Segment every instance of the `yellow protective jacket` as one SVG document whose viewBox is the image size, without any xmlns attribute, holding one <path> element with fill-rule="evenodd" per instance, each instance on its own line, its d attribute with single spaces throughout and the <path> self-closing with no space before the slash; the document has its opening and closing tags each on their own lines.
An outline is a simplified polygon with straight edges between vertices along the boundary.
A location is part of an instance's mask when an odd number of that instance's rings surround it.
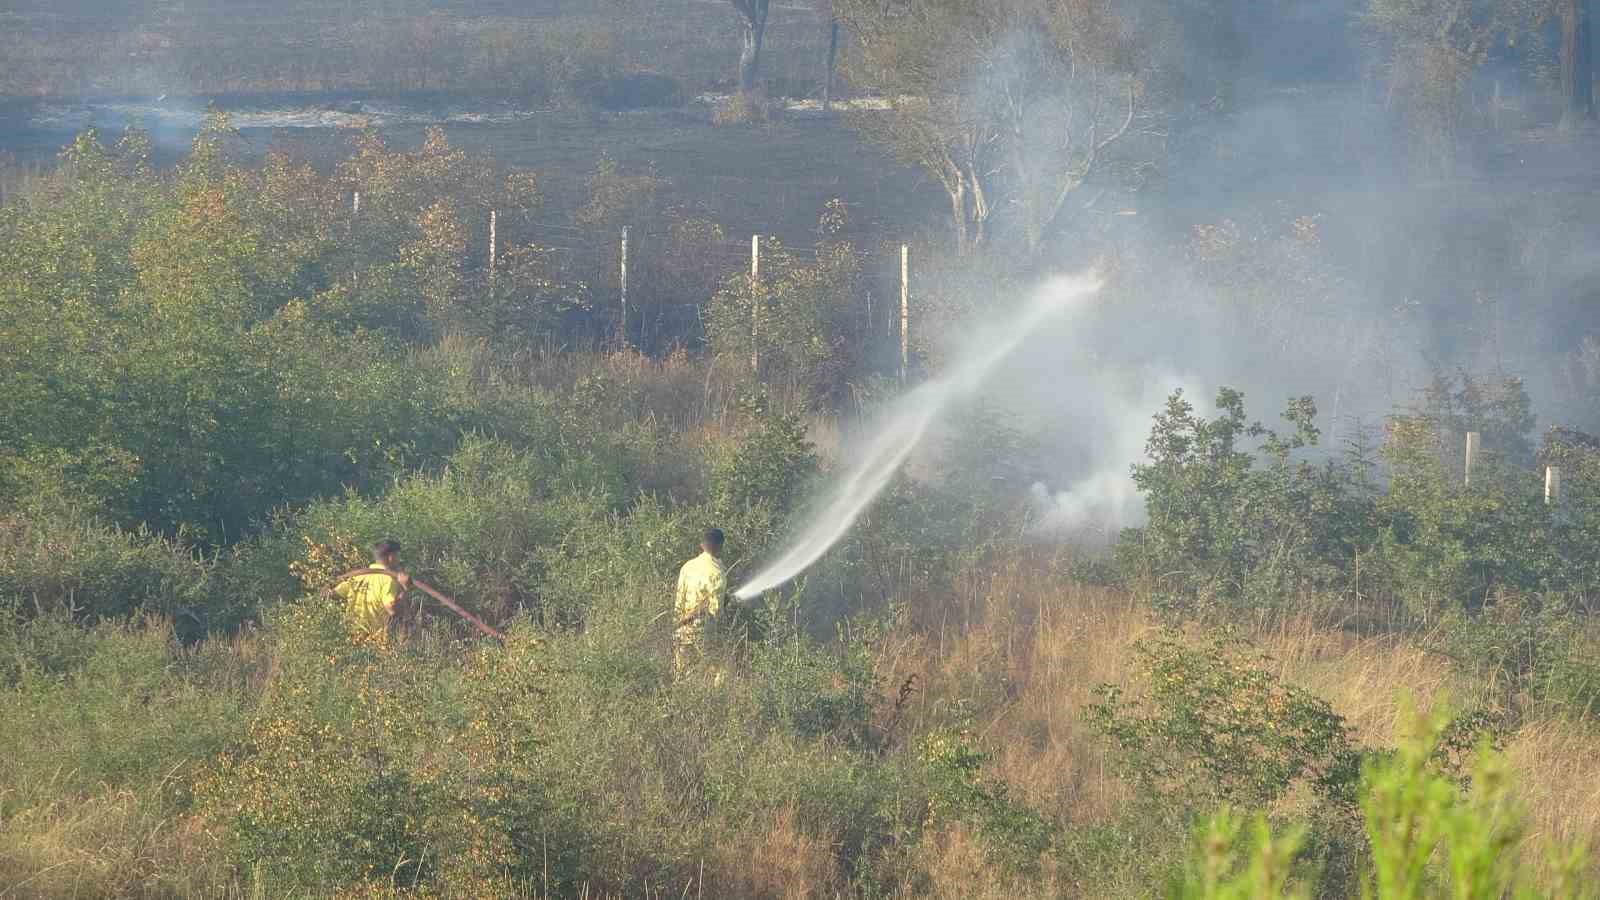
<svg viewBox="0 0 1600 900">
<path fill-rule="evenodd" d="M 719 614 L 726 589 L 726 568 L 721 560 L 708 553 L 703 552 L 681 566 L 677 585 L 675 607 L 678 642 L 683 643 L 697 642 L 703 634 L 707 620 Z"/>
<path fill-rule="evenodd" d="M 403 593 L 394 577 L 375 573 L 359 575 L 342 582 L 335 587 L 335 593 L 345 600 L 347 617 L 354 633 L 374 637 L 381 637 L 385 635 L 395 604 Z M 368 568 L 388 570 L 386 566 L 374 561 Z"/>
</svg>

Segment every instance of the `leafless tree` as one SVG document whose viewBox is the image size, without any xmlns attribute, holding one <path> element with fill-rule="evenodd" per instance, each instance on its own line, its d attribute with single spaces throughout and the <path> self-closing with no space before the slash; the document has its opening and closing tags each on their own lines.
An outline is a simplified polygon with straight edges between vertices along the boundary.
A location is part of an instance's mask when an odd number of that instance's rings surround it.
<svg viewBox="0 0 1600 900">
<path fill-rule="evenodd" d="M 752 91 L 756 85 L 770 8 L 770 0 L 730 0 L 740 17 L 742 25 L 742 38 L 738 72 L 739 89 L 743 94 Z"/>
<path fill-rule="evenodd" d="M 1594 120 L 1596 116 L 1593 85 L 1594 76 L 1590 0 L 1559 0 L 1562 31 L 1562 40 L 1560 56 L 1561 86 L 1565 101 L 1562 126 L 1568 128 Z"/>
<path fill-rule="evenodd" d="M 1546 21 L 1556 5 L 1575 0 L 1367 0 L 1362 17 L 1374 39 L 1377 60 L 1384 83 L 1385 103 L 1401 114 L 1413 133 L 1423 162 L 1437 170 L 1451 169 L 1467 105 L 1466 94 L 1468 83 L 1496 45 Z"/>
<path fill-rule="evenodd" d="M 948 193 L 957 245 L 963 253 L 987 241 L 993 216 L 1002 211 L 1013 217 L 1027 250 L 1035 252 L 1050 233 L 1063 225 L 1072 195 L 1089 180 L 1103 174 L 1114 152 L 1128 148 L 1154 112 L 1150 83 L 1155 63 L 1143 47 L 1145 22 L 1123 15 L 1110 0 L 833 0 L 836 13 L 859 40 L 855 82 L 872 85 L 888 98 L 889 114 L 861 113 L 854 118 L 863 130 L 936 178 Z"/>
</svg>

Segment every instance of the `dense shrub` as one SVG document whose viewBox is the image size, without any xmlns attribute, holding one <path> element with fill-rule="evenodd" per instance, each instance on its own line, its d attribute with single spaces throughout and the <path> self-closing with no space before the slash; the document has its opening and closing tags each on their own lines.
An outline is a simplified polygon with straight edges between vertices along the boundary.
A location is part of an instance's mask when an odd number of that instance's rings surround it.
<svg viewBox="0 0 1600 900">
<path fill-rule="evenodd" d="M 515 829 L 540 817 L 541 803 L 534 756 L 540 746 L 536 702 L 543 674 L 529 658 L 533 645 L 524 639 L 463 665 L 435 653 L 399 653 L 384 647 L 350 644 L 338 606 L 314 599 L 288 607 L 274 617 L 271 630 L 276 667 L 246 731 L 197 788 L 204 808 L 225 827 L 223 845 L 240 870 L 270 873 L 275 885 L 318 890 L 367 882 L 407 886 L 426 881 L 466 891 L 531 877 L 534 851 Z"/>
<path fill-rule="evenodd" d="M 1316 443 L 1315 406 L 1310 397 L 1291 401 L 1283 416 L 1295 429 L 1288 438 L 1246 419 L 1242 394 L 1226 388 L 1218 392 L 1216 418 L 1201 418 L 1180 390 L 1156 416 L 1146 449 L 1149 462 L 1134 464 L 1133 480 L 1145 498 L 1149 524 L 1126 537 L 1119 551 L 1128 569 L 1145 579 L 1158 607 L 1177 614 L 1266 611 L 1309 592 L 1339 588 L 1344 568 L 1367 540 L 1371 528 L 1370 501 L 1357 480 L 1359 470 L 1291 461 L 1292 453 Z M 1255 455 L 1242 444 L 1248 439 L 1259 439 L 1266 466 L 1257 468 Z"/>
<path fill-rule="evenodd" d="M 1600 713 L 1600 665 L 1595 664 L 1595 638 L 1585 617 L 1557 603 L 1539 598 L 1508 595 L 1497 598 L 1475 614 L 1456 613 L 1446 616 L 1437 632 L 1437 644 L 1460 671 L 1495 686 L 1500 699 L 1510 707 L 1532 712 L 1527 706 L 1586 718 Z"/>
<path fill-rule="evenodd" d="M 1444 897 L 1483 900 L 1511 897 L 1585 898 L 1596 895 L 1584 876 L 1584 851 L 1580 846 L 1556 850 L 1551 855 L 1553 876 L 1541 882 L 1515 850 L 1526 835 L 1527 810 L 1516 798 L 1506 758 L 1483 745 L 1472 762 L 1468 789 L 1440 773 L 1434 764 L 1436 749 L 1452 718 L 1444 711 L 1418 721 L 1393 754 L 1374 759 L 1362 773 L 1361 798 L 1369 855 L 1361 894 L 1385 900 Z M 1275 834 L 1264 818 L 1257 817 L 1246 836 L 1240 815 L 1226 807 L 1196 832 L 1192 864 L 1170 895 L 1201 900 L 1271 896 L 1311 896 L 1318 877 L 1296 865 L 1295 852 L 1305 843 L 1306 829 L 1298 824 Z"/>
<path fill-rule="evenodd" d="M 947 820 L 962 822 L 975 829 L 985 841 L 987 852 L 1006 869 L 1032 875 L 1039 874 L 1043 857 L 1050 851 L 1059 834 L 1059 827 L 1012 798 L 1005 782 L 985 781 L 981 770 L 990 757 L 974 745 L 969 729 L 957 727 L 929 733 L 920 740 L 917 755 L 930 782 L 927 817 L 922 826 L 929 831 L 944 825 Z"/>
<path fill-rule="evenodd" d="M 740 366 L 768 384 L 801 386 L 809 395 L 836 401 L 846 379 L 860 371 L 862 344 L 851 339 L 865 332 L 864 310 L 853 302 L 861 276 L 859 259 L 851 245 L 835 238 L 836 205 L 824 213 L 822 235 L 813 252 L 788 252 L 774 243 L 763 248 L 761 282 L 755 283 L 746 275 L 730 276 L 710 302 L 706 326 L 709 349 L 726 367 Z"/>
<path fill-rule="evenodd" d="M 1303 780 L 1334 804 L 1352 804 L 1360 756 L 1350 737 L 1350 725 L 1324 701 L 1302 688 L 1282 682 L 1248 646 L 1219 635 L 1194 644 L 1171 632 L 1136 643 L 1138 691 L 1130 696 L 1113 684 L 1097 688 L 1098 699 L 1086 711 L 1090 721 L 1116 744 L 1125 770 L 1145 788 L 1193 807 L 1221 802 L 1267 805 Z"/>
<path fill-rule="evenodd" d="M 1488 383 L 1465 373 L 1440 377 L 1421 395 L 1417 408 L 1390 418 L 1379 453 L 1381 472 L 1364 441 L 1319 465 L 1290 459 L 1316 443 L 1315 407 L 1307 397 L 1293 402 L 1284 416 L 1296 429 L 1288 439 L 1246 419 L 1242 395 L 1226 388 L 1217 395 L 1218 416 L 1204 419 L 1179 393 L 1156 415 L 1147 447 L 1148 461 L 1134 466 L 1134 481 L 1145 497 L 1149 523 L 1125 534 L 1117 555 L 1124 573 L 1149 590 L 1158 608 L 1181 616 L 1281 613 L 1302 609 L 1345 619 L 1349 607 L 1316 608 L 1319 598 L 1386 604 L 1404 613 L 1386 620 L 1432 620 L 1455 611 L 1474 611 L 1502 596 L 1551 595 L 1555 602 L 1576 604 L 1600 592 L 1588 564 L 1593 508 L 1588 444 L 1576 433 L 1555 431 L 1537 457 L 1568 472 L 1560 508 L 1543 500 L 1543 473 L 1528 468 L 1531 419 L 1527 395 L 1514 377 Z M 1480 450 L 1469 484 L 1462 471 L 1461 451 L 1467 431 L 1481 434 Z M 1247 437 L 1261 440 L 1255 453 L 1243 446 Z"/>
<path fill-rule="evenodd" d="M 733 440 L 714 448 L 710 460 L 709 498 L 713 508 L 728 513 L 757 504 L 764 504 L 781 513 L 796 505 L 817 474 L 819 461 L 807 436 L 804 423 L 799 415 L 766 412 L 757 405 L 751 426 Z"/>
<path fill-rule="evenodd" d="M 252 605 L 250 599 L 218 591 L 212 579 L 214 566 L 187 549 L 145 531 L 125 531 L 70 508 L 37 505 L 0 516 L 0 616 L 121 620 L 139 611 L 170 618 L 183 636 L 194 637 L 235 625 Z"/>
<path fill-rule="evenodd" d="M 248 686 L 255 666 L 220 643 L 186 649 L 179 645 L 169 624 L 154 619 L 144 624 L 106 623 L 86 629 L 54 615 L 0 629 L 0 785 L 0 821 L 47 803 L 125 790 L 135 792 L 166 814 L 187 808 L 192 777 L 240 730 L 253 700 Z"/>
<path fill-rule="evenodd" d="M 1386 524 L 1381 551 L 1395 589 L 1418 616 L 1430 617 L 1447 610 L 1480 607 L 1493 594 L 1506 591 L 1536 591 L 1556 588 L 1561 580 L 1549 515 L 1540 495 L 1541 477 L 1492 456 L 1474 464 L 1471 486 L 1464 484 L 1458 469 L 1441 460 L 1442 438 L 1429 417 L 1396 417 L 1383 452 L 1392 474 L 1390 488 L 1379 504 Z"/>
<path fill-rule="evenodd" d="M 760 640 L 752 650 L 750 664 L 755 697 L 764 719 L 802 737 L 832 736 L 850 746 L 873 747 L 879 736 L 872 731 L 875 704 L 881 692 L 869 642 L 865 634 L 835 649 L 816 646 L 796 625 L 799 609 L 777 606 L 762 611 L 767 619 L 758 626 Z M 874 632 L 873 626 L 863 622 L 858 627 Z"/>
</svg>

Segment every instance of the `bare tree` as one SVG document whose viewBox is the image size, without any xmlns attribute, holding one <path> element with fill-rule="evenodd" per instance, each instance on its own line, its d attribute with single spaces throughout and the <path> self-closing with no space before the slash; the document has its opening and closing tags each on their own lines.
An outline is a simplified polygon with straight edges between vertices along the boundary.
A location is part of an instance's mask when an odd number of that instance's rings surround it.
<svg viewBox="0 0 1600 900">
<path fill-rule="evenodd" d="M 741 93 L 747 93 L 755 89 L 770 8 L 770 0 L 729 0 L 740 15 L 743 28 L 738 74 L 738 85 Z"/>
<path fill-rule="evenodd" d="M 841 23 L 832 8 L 832 3 L 825 0 L 820 8 L 827 14 L 828 24 L 828 48 L 826 52 L 822 99 L 823 112 L 831 112 L 833 89 L 837 66 Z"/>
<path fill-rule="evenodd" d="M 1524 4 L 1499 0 L 1367 0 L 1362 18 L 1374 37 L 1377 60 L 1384 79 L 1386 104 L 1401 113 L 1412 132 L 1424 163 L 1442 171 L 1452 168 L 1466 105 L 1466 86 L 1487 58 L 1496 41 L 1522 27 L 1528 13 Z"/>
<path fill-rule="evenodd" d="M 1050 233 L 1063 225 L 1070 197 L 1089 180 L 1104 173 L 1114 151 L 1128 148 L 1152 112 L 1148 85 L 1153 59 L 1141 50 L 1143 23 L 1120 13 L 1112 0 L 834 0 L 835 12 L 860 40 L 855 82 L 874 85 L 889 100 L 889 114 L 861 113 L 853 118 L 864 132 L 892 148 L 901 159 L 920 165 L 941 183 L 948 195 L 957 245 L 963 253 L 987 241 L 993 216 L 1002 212 L 1013 219 L 1028 251 L 1035 252 Z"/>
<path fill-rule="evenodd" d="M 1560 56 L 1561 89 L 1565 100 L 1562 127 L 1569 128 L 1594 120 L 1596 116 L 1593 86 L 1593 40 L 1591 26 L 1590 0 L 1559 0 L 1562 37 Z"/>
</svg>

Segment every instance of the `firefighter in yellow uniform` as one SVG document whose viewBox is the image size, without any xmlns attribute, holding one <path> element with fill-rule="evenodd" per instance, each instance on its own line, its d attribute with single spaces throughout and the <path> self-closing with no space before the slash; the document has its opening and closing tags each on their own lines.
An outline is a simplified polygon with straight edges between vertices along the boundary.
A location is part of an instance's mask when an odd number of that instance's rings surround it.
<svg viewBox="0 0 1600 900">
<path fill-rule="evenodd" d="M 676 588 L 675 609 L 677 625 L 674 637 L 674 660 L 676 672 L 680 675 L 703 656 L 707 632 L 722 611 L 726 590 L 726 568 L 721 558 L 725 534 L 718 528 L 709 528 L 703 534 L 700 548 L 702 552 L 681 567 Z"/>
<path fill-rule="evenodd" d="M 334 589 L 336 594 L 345 601 L 347 618 L 353 635 L 360 639 L 370 640 L 380 644 L 386 643 L 389 624 L 396 605 L 410 587 L 410 577 L 398 569 L 400 544 L 392 540 L 382 540 L 372 547 L 374 561 L 368 568 L 383 570 L 394 574 L 373 573 L 358 575 L 340 583 Z"/>
</svg>

